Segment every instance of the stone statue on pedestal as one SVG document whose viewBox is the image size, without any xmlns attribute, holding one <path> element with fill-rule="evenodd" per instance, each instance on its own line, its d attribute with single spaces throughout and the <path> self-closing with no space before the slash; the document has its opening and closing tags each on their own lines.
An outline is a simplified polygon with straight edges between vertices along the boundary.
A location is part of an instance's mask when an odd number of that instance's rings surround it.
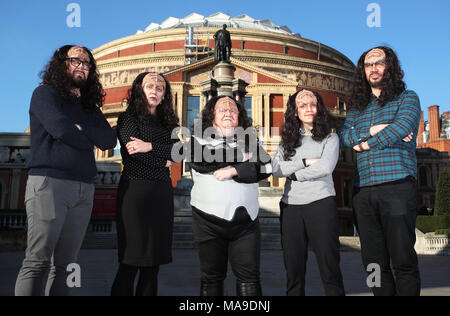
<svg viewBox="0 0 450 316">
<path fill-rule="evenodd" d="M 215 44 L 215 59 L 216 63 L 221 62 L 225 62 L 229 63 L 230 62 L 231 50 L 231 39 L 230 32 L 226 30 L 227 27 L 225 23 L 222 28 L 224 29 L 219 30 L 214 34 Z"/>
</svg>

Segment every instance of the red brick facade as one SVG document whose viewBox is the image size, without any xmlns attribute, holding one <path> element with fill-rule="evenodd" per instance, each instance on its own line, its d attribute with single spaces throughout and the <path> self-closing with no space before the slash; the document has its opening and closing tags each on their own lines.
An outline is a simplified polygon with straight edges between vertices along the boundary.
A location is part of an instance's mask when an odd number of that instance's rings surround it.
<svg viewBox="0 0 450 316">
<path fill-rule="evenodd" d="M 338 62 L 328 57 L 319 55 L 319 52 L 313 52 L 290 46 L 285 46 L 278 44 L 253 41 L 245 41 L 244 46 L 244 51 L 249 50 L 284 54 L 288 56 L 305 58 L 307 59 L 318 60 L 334 64 L 339 64 Z M 184 41 L 177 40 L 179 41 L 168 41 L 142 45 L 124 49 L 119 51 L 102 56 L 97 59 L 99 61 L 113 58 L 137 55 L 154 52 L 158 52 L 170 50 L 184 50 Z M 241 41 L 237 40 L 232 40 L 232 46 L 234 50 L 242 47 Z M 210 40 L 209 48 L 214 48 L 214 40 Z"/>
<path fill-rule="evenodd" d="M 424 141 L 423 134 L 425 130 L 425 126 L 423 116 L 423 112 L 422 114 L 419 126 L 418 141 L 417 148 L 431 148 L 441 152 L 448 152 L 450 155 L 450 139 L 441 138 L 441 122 L 439 112 L 439 106 L 435 105 L 428 107 L 429 129 L 429 138 L 425 143 Z"/>
</svg>

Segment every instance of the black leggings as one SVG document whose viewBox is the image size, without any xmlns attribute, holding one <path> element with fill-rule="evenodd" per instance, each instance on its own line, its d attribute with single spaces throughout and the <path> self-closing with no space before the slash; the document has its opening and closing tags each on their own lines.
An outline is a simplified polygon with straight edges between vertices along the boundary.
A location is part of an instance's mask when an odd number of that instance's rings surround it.
<svg viewBox="0 0 450 316">
<path fill-rule="evenodd" d="M 158 280 L 159 265 L 150 267 L 137 267 L 124 264 L 120 264 L 119 269 L 113 284 L 111 291 L 111 296 L 134 296 L 134 285 L 137 274 L 139 270 L 139 278 L 137 286 L 135 296 L 157 296 Z"/>
</svg>

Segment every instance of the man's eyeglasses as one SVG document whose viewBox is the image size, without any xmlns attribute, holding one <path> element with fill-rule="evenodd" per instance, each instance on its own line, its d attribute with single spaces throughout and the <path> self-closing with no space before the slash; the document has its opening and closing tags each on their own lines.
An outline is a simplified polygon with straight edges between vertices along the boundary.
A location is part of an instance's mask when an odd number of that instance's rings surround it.
<svg viewBox="0 0 450 316">
<path fill-rule="evenodd" d="M 374 66 L 377 68 L 382 67 L 380 66 L 384 66 L 386 65 L 384 57 L 383 59 L 370 63 L 366 62 L 364 63 L 364 67 L 366 68 L 370 68 Z"/>
<path fill-rule="evenodd" d="M 65 59 L 70 60 L 71 65 L 75 67 L 77 67 L 81 64 L 82 64 L 82 68 L 86 70 L 90 70 L 92 66 L 89 61 L 83 61 L 78 58 L 67 58 Z"/>
</svg>

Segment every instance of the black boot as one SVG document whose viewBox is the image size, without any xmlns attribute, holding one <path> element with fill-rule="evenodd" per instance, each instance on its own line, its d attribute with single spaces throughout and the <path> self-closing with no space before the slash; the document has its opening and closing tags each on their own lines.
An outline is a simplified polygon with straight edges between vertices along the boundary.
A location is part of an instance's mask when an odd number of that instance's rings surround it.
<svg viewBox="0 0 450 316">
<path fill-rule="evenodd" d="M 262 296 L 262 292 L 260 282 L 243 282 L 237 281 L 237 285 L 236 283 L 237 288 L 236 290 L 237 296 Z"/>
<path fill-rule="evenodd" d="M 223 281 L 205 281 L 201 280 L 200 296 L 224 296 L 224 290 Z"/>
</svg>

